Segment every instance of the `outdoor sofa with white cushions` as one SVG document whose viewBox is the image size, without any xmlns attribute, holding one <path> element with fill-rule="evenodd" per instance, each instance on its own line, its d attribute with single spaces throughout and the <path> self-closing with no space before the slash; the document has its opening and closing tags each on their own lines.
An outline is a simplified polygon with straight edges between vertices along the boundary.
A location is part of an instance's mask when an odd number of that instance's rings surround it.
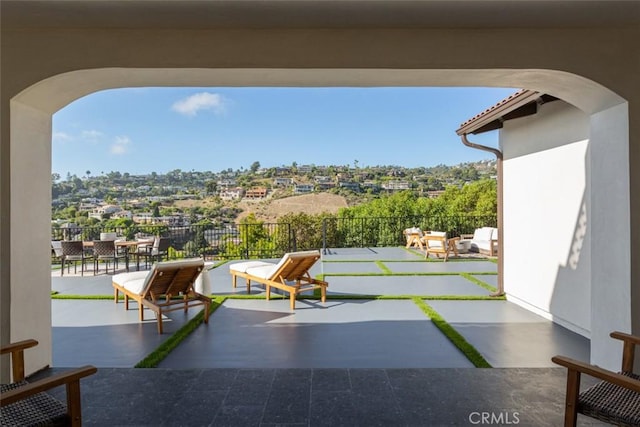
<svg viewBox="0 0 640 427">
<path fill-rule="evenodd" d="M 463 241 L 469 241 L 469 251 L 476 252 L 492 256 L 496 256 L 498 243 L 498 229 L 494 227 L 482 227 L 476 229 L 473 235 L 463 235 Z"/>
</svg>

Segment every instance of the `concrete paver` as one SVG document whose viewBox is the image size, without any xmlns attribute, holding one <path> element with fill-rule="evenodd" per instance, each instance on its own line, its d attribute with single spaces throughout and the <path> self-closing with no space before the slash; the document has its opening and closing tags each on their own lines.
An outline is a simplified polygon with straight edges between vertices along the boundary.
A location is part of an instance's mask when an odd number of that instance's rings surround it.
<svg viewBox="0 0 640 427">
<path fill-rule="evenodd" d="M 562 420 L 566 371 L 550 363 L 551 355 L 562 354 L 588 361 L 589 341 L 508 301 L 455 301 L 425 300 L 497 369 L 475 369 L 411 300 L 329 299 L 325 305 L 316 300 L 298 300 L 295 313 L 288 309 L 288 300 L 276 297 L 270 301 L 229 299 L 213 314 L 208 325 L 201 325 L 154 369 L 130 369 L 199 311 L 169 313 L 165 321 L 165 334 L 159 335 L 151 311 L 146 322 L 139 323 L 135 303 L 130 311 L 110 300 L 52 300 L 53 368 L 37 375 L 49 375 L 62 368 L 90 364 L 100 367 L 97 374 L 82 381 L 84 425 L 303 425 L 307 426 L 404 425 L 428 426 L 477 424 L 478 414 L 489 413 L 515 424 L 530 426 L 557 426 Z M 318 263 L 311 274 L 378 271 L 377 259 L 395 273 L 449 272 L 453 275 L 379 276 L 328 276 L 330 295 L 378 294 L 485 295 L 489 292 L 458 274 L 462 272 L 495 272 L 496 264 L 484 261 L 454 262 L 415 262 L 421 254 L 402 248 L 331 249 L 322 259 L 354 262 Z M 112 295 L 111 276 L 61 277 L 52 272 L 52 289 L 67 295 Z M 233 289 L 226 264 L 209 272 L 215 295 L 245 295 L 245 286 Z M 475 277 L 495 287 L 495 273 Z M 578 425 L 601 425 L 581 416 Z M 252 294 L 259 295 L 265 291 L 252 285 Z M 581 387 L 593 383 L 587 376 Z"/>
</svg>

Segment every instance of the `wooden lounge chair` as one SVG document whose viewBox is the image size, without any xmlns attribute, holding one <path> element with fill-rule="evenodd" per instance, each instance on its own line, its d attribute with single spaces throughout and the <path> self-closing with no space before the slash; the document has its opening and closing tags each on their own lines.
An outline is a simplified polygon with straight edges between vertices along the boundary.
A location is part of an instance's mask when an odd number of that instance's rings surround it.
<svg viewBox="0 0 640 427">
<path fill-rule="evenodd" d="M 189 307 L 204 305 L 205 309 L 204 322 L 208 323 L 211 301 L 209 297 L 195 291 L 194 283 L 204 268 L 204 261 L 198 258 L 176 261 L 171 261 L 155 263 L 149 271 L 123 273 L 113 276 L 112 283 L 114 290 L 114 299 L 117 304 L 120 291 L 124 295 L 125 309 L 129 310 L 129 298 L 138 301 L 140 322 L 144 320 L 144 308 L 151 309 L 156 315 L 159 334 L 163 333 L 162 315 L 168 312 L 182 309 L 186 312 Z"/>
<path fill-rule="evenodd" d="M 417 227 L 409 228 L 403 230 L 403 234 L 406 240 L 406 248 L 409 248 L 413 246 L 417 247 L 422 250 L 423 246 L 422 238 L 424 233 L 421 229 Z"/>
<path fill-rule="evenodd" d="M 294 310 L 297 295 L 303 292 L 319 288 L 321 292 L 321 301 L 326 303 L 326 289 L 329 283 L 310 277 L 309 270 L 321 256 L 319 250 L 298 252 L 286 253 L 280 261 L 276 264 L 259 261 L 250 261 L 232 264 L 228 267 L 232 276 L 232 284 L 235 289 L 238 276 L 246 279 L 247 293 L 250 293 L 250 287 L 252 281 L 266 285 L 266 299 L 269 300 L 271 287 L 283 290 L 290 294 L 290 308 Z"/>
<path fill-rule="evenodd" d="M 442 254 L 444 257 L 444 261 L 446 262 L 451 254 L 459 256 L 456 244 L 460 237 L 448 238 L 446 232 L 441 232 L 433 231 L 423 235 L 422 240 L 425 250 L 425 258 L 428 258 L 430 254 L 435 254 L 438 259 Z"/>
<path fill-rule="evenodd" d="M 0 385 L 0 426 L 54 425 L 82 426 L 81 408 L 80 379 L 96 373 L 98 368 L 89 365 L 73 369 L 41 379 L 37 381 L 29 382 L 25 380 L 24 350 L 36 346 L 38 342 L 32 339 L 13 343 L 0 348 L 0 354 L 11 354 L 12 374 L 12 383 Z M 50 395 L 46 391 L 64 385 L 66 388 L 66 405 Z"/>
<path fill-rule="evenodd" d="M 640 337 L 614 331 L 609 336 L 623 341 L 622 370 L 616 373 L 599 367 L 562 356 L 553 356 L 552 361 L 568 369 L 567 378 L 564 426 L 576 426 L 578 413 L 615 425 L 626 426 L 640 426 L 640 375 L 633 373 L 633 364 L 636 345 L 640 344 Z M 580 378 L 583 373 L 602 380 L 601 381 L 580 393 Z"/>
</svg>

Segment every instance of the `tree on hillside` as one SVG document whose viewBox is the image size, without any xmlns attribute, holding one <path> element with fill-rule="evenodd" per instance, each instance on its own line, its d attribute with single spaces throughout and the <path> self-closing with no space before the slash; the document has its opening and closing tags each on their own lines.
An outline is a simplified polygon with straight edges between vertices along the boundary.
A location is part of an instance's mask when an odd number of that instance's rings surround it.
<svg viewBox="0 0 640 427">
<path fill-rule="evenodd" d="M 278 223 L 288 224 L 291 232 L 295 240 L 296 246 L 296 250 L 309 250 L 322 248 L 323 244 L 323 225 L 327 219 L 335 219 L 335 215 L 328 213 L 323 213 L 315 215 L 303 213 L 288 213 L 278 218 Z M 278 241 L 277 248 L 286 248 L 289 239 L 289 235 L 282 235 Z M 336 222 L 332 220 L 330 223 Z"/>
</svg>

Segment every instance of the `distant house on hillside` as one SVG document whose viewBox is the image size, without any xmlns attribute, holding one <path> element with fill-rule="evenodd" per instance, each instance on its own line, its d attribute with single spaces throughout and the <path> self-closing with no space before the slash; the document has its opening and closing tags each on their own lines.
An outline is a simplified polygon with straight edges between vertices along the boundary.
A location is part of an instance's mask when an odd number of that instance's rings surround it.
<svg viewBox="0 0 640 427">
<path fill-rule="evenodd" d="M 344 188 L 354 192 L 360 192 L 361 190 L 360 184 L 356 182 L 347 181 L 343 181 L 338 183 L 338 184 L 340 188 Z"/>
<path fill-rule="evenodd" d="M 282 177 L 275 177 L 273 181 L 274 186 L 288 186 L 292 184 L 293 183 L 293 179 L 292 178 Z"/>
<path fill-rule="evenodd" d="M 91 212 L 98 207 L 96 203 L 81 202 L 79 205 L 78 210 L 81 212 Z"/>
<path fill-rule="evenodd" d="M 234 187 L 236 188 L 223 189 L 220 193 L 220 198 L 223 200 L 238 200 L 242 198 L 244 194 L 244 190 L 240 187 Z"/>
<path fill-rule="evenodd" d="M 216 182 L 216 184 L 220 187 L 227 188 L 232 187 L 237 185 L 237 181 L 234 179 L 222 179 Z"/>
<path fill-rule="evenodd" d="M 331 178 L 331 177 L 324 175 L 319 175 L 314 177 L 314 179 L 317 189 L 321 191 L 327 190 L 335 187 L 335 183 Z"/>
<path fill-rule="evenodd" d="M 263 187 L 258 187 L 247 190 L 244 196 L 245 198 L 250 199 L 258 199 L 265 198 L 267 195 L 267 188 Z"/>
<path fill-rule="evenodd" d="M 386 190 L 391 191 L 397 191 L 408 190 L 410 187 L 408 182 L 406 181 L 389 181 L 382 184 L 381 187 Z"/>
<path fill-rule="evenodd" d="M 88 215 L 90 218 L 101 219 L 106 215 L 111 215 L 118 212 L 122 210 L 121 206 L 115 205 L 102 205 L 104 206 L 99 206 L 93 209 Z"/>
<path fill-rule="evenodd" d="M 277 167 L 275 171 L 277 175 L 287 175 L 291 174 L 291 168 L 289 167 Z"/>
<path fill-rule="evenodd" d="M 294 193 L 299 194 L 301 194 L 310 193 L 314 191 L 314 185 L 312 184 L 302 184 L 298 183 L 294 185 Z"/>
<path fill-rule="evenodd" d="M 122 218 L 127 219 L 133 219 L 133 215 L 131 211 L 129 210 L 122 210 L 118 212 L 113 214 L 112 214 L 111 218 L 114 219 L 118 219 Z"/>
</svg>

